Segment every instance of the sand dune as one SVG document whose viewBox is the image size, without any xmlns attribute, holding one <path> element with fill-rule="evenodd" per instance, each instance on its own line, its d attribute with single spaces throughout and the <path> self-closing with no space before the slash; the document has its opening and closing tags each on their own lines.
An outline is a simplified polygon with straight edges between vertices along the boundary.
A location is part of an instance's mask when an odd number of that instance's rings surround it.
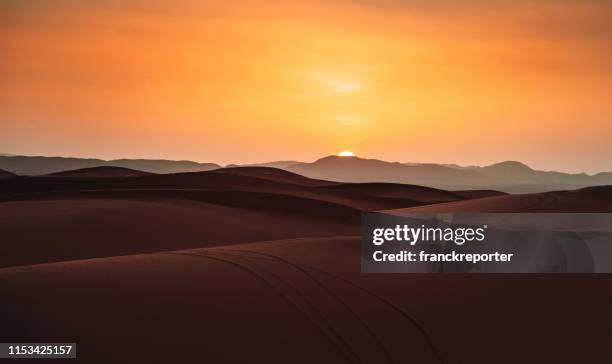
<svg viewBox="0 0 612 364">
<path fill-rule="evenodd" d="M 421 186 L 404 184 L 386 183 L 345 183 L 328 186 L 323 186 L 322 189 L 334 191 L 338 191 L 382 197 L 391 198 L 406 198 L 421 202 L 429 203 L 453 201 L 465 199 L 466 197 L 455 193 L 443 190 Z"/>
<path fill-rule="evenodd" d="M 537 194 L 507 195 L 494 191 L 447 191 L 412 185 L 369 183 L 329 183 L 270 168 L 257 167 L 162 175 L 126 173 L 124 169 L 104 168 L 46 177 L 16 177 L 0 181 L 0 287 L 3 316 L 0 335 L 14 342 L 51 341 L 77 341 L 79 359 L 88 362 L 159 362 L 372 363 L 454 363 L 477 362 L 515 363 L 524 361 L 564 363 L 595 362 L 608 353 L 610 280 L 604 276 L 596 280 L 574 275 L 554 276 L 404 275 L 360 274 L 359 219 L 363 211 L 387 210 L 396 213 L 427 211 L 471 212 L 612 211 L 611 186 Z"/>
<path fill-rule="evenodd" d="M 210 172 L 167 175 L 145 175 L 133 177 L 91 177 L 89 171 L 78 171 L 70 176 L 28 177 L 5 181 L 1 186 L 0 201 L 0 228 L 7 243 L 0 246 L 0 266 L 8 266 L 159 251 L 270 239 L 306 236 L 327 236 L 357 232 L 361 212 L 397 207 L 414 206 L 420 203 L 407 199 L 380 197 L 322 190 L 309 186 L 308 180 L 283 171 L 271 178 L 268 169 L 264 169 L 264 178 L 225 172 Z M 246 169 L 247 175 L 262 169 Z M 312 181 L 312 185 L 319 186 L 319 181 Z M 100 175 L 98 168 L 94 175 Z"/>
<path fill-rule="evenodd" d="M 153 175 L 131 178 L 72 178 L 48 177 L 22 178 L 13 182 L 7 181 L 1 185 L 0 200 L 55 198 L 71 194 L 98 191 L 112 191 L 127 196 L 128 192 L 147 191 L 148 195 L 154 194 L 154 191 L 163 196 L 170 194 L 180 194 L 180 190 L 223 191 L 242 191 L 268 193 L 293 196 L 338 204 L 365 211 L 418 205 L 423 203 L 403 198 L 391 198 L 323 190 L 313 187 L 305 186 L 303 180 L 294 183 L 231 173 L 208 172 L 165 175 Z"/>
<path fill-rule="evenodd" d="M 573 191 L 567 192 L 566 195 L 590 200 L 595 200 L 600 202 L 611 203 L 612 205 L 612 186 L 597 186 L 593 187 L 589 187 L 580 189 Z"/>
<path fill-rule="evenodd" d="M 205 172 L 162 175 L 146 174 L 133 176 L 129 170 L 110 168 L 95 168 L 50 177 L 20 177 L 3 180 L 0 184 L 0 227 L 7 242 L 0 247 L 0 266 L 7 266 L 160 251 L 238 243 L 260 240 L 312 236 L 328 236 L 357 232 L 361 212 L 386 210 L 396 213 L 429 212 L 605 212 L 612 211 L 609 188 L 600 187 L 567 192 L 520 195 L 505 195 L 491 191 L 469 191 L 453 192 L 411 185 L 369 183 L 343 184 L 313 180 L 284 171 L 270 168 L 234 168 Z"/>
<path fill-rule="evenodd" d="M 152 173 L 150 173 L 136 170 L 128 168 L 120 167 L 104 166 L 96 167 L 84 168 L 75 170 L 71 170 L 53 173 L 48 176 L 73 177 L 81 177 L 104 178 L 129 177 L 144 176 Z"/>
<path fill-rule="evenodd" d="M 326 363 L 350 362 L 371 363 L 455 363 L 478 362 L 515 363 L 524 361 L 554 363 L 596 362 L 608 356 L 610 278 L 592 279 L 583 275 L 523 277 L 518 276 L 440 275 L 365 275 L 359 273 L 359 245 L 357 236 L 284 240 L 220 247 L 0 269 L 0 289 L 3 293 L 3 332 L 24 341 L 34 338 L 70 338 L 78 343 L 80 360 L 103 363 L 118 361 L 156 362 L 205 360 L 209 362 Z"/>
<path fill-rule="evenodd" d="M 29 199 L 28 194 L 34 194 L 33 199 L 50 198 L 60 193 L 79 191 L 122 190 L 180 190 L 184 189 L 240 191 L 260 192 L 289 195 L 339 204 L 365 211 L 414 206 L 436 202 L 463 199 L 468 197 L 447 191 L 420 186 L 382 183 L 344 184 L 311 179 L 278 169 L 260 167 L 218 169 L 214 171 L 160 175 L 143 175 L 136 178 L 102 178 L 114 174 L 118 177 L 131 177 L 130 173 L 121 174 L 124 170 L 102 169 L 70 171 L 50 178 L 40 177 L 7 181 L 3 184 L 0 199 L 9 199 L 15 197 L 21 199 Z M 76 176 L 81 178 L 66 178 Z"/>
<path fill-rule="evenodd" d="M 213 171 L 212 173 L 217 173 L 239 175 L 252 177 L 274 181 L 312 187 L 319 186 L 329 186 L 339 184 L 339 183 L 330 181 L 320 180 L 305 177 L 301 175 L 277 168 L 263 167 L 233 167 L 231 168 L 224 168 Z"/>
<path fill-rule="evenodd" d="M 232 173 L 193 173 L 169 175 L 147 175 L 132 177 L 92 177 L 89 170 L 72 172 L 70 176 L 38 177 L 27 177 L 6 181 L 1 185 L 0 202 L 0 229 L 7 244 L 0 245 L 0 266 L 6 266 L 169 250 L 260 240 L 307 236 L 325 236 L 357 232 L 361 212 L 384 208 L 416 205 L 416 201 L 354 195 L 325 191 L 303 185 L 305 181 L 286 172 L 279 171 L 297 184 L 271 180 L 268 173 L 262 178 Z M 99 176 L 101 171 L 97 168 L 94 174 Z"/>
<path fill-rule="evenodd" d="M 57 261 L 141 253 L 260 240 L 307 236 L 325 236 L 355 232 L 360 212 L 343 206 L 300 198 L 269 195 L 248 196 L 237 192 L 226 194 L 215 192 L 199 201 L 192 199 L 141 195 L 115 196 L 94 195 L 37 201 L 15 201 L 0 203 L 0 227 L 3 242 L 0 246 L 0 267 Z"/>
<path fill-rule="evenodd" d="M 494 190 L 461 190 L 457 191 L 452 191 L 453 193 L 462 197 L 466 199 L 480 198 L 485 197 L 499 196 L 503 195 L 507 195 L 507 193 Z"/>
<path fill-rule="evenodd" d="M 431 205 L 403 209 L 393 210 L 394 213 L 433 212 L 612 212 L 612 202 L 610 201 L 583 198 L 570 192 L 548 192 L 550 193 L 496 196 Z"/>
<path fill-rule="evenodd" d="M 15 177 L 15 174 L 12 173 L 4 170 L 0 169 L 0 179 L 10 178 Z"/>
</svg>

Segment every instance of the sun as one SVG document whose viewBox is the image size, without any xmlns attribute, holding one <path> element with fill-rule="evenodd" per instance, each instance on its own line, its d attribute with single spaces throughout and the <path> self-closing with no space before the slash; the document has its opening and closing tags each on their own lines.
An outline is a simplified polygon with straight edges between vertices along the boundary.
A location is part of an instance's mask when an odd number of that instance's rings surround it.
<svg viewBox="0 0 612 364">
<path fill-rule="evenodd" d="M 350 151 L 344 151 L 340 152 L 337 156 L 344 157 L 353 157 L 356 155 Z"/>
<path fill-rule="evenodd" d="M 361 90 L 361 84 L 357 81 L 345 79 L 339 79 L 337 80 L 332 80 L 330 83 L 331 88 L 336 92 L 341 93 L 353 93 Z"/>
</svg>

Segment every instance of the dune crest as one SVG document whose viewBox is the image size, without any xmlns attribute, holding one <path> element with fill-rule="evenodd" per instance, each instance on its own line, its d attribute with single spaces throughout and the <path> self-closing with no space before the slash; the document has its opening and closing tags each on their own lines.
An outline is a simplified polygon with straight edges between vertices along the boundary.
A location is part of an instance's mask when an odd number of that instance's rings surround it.
<svg viewBox="0 0 612 364">
<path fill-rule="evenodd" d="M 59 172 L 49 174 L 49 176 L 70 177 L 81 177 L 104 178 L 131 177 L 135 177 L 148 175 L 152 173 L 150 173 L 122 167 L 104 166 L 97 167 L 93 167 Z"/>
</svg>

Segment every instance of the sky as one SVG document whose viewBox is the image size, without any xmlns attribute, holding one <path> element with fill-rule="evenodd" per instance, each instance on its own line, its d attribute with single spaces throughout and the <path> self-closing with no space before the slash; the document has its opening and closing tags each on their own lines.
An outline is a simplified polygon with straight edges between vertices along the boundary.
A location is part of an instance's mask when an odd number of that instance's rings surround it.
<svg viewBox="0 0 612 364">
<path fill-rule="evenodd" d="M 341 0 L 245 1 L 7 0 L 0 2 L 0 153 L 80 157 L 185 159 L 223 164 L 289 160 L 309 161 L 347 149 L 362 157 L 404 162 L 426 162 L 486 165 L 505 160 L 519 160 L 537 169 L 592 173 L 612 169 L 612 1 L 603 0 L 511 1 L 471 0 L 461 1 Z"/>
</svg>

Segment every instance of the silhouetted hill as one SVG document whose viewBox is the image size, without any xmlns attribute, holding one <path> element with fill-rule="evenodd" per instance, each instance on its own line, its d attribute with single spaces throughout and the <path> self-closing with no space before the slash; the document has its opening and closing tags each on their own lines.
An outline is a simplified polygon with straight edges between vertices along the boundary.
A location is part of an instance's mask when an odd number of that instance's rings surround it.
<svg viewBox="0 0 612 364">
<path fill-rule="evenodd" d="M 85 168 L 73 170 L 58 172 L 50 174 L 48 176 L 69 177 L 88 177 L 103 178 L 126 177 L 134 177 L 148 175 L 152 173 L 121 167 L 100 166 L 102 167 L 97 167 Z"/>
<path fill-rule="evenodd" d="M 100 167 L 60 173 L 52 176 L 17 177 L 0 180 L 0 230 L 5 238 L 21 242 L 0 248 L 0 266 L 158 251 L 213 245 L 222 243 L 339 234 L 356 234 L 361 212 L 391 210 L 410 212 L 612 212 L 612 186 L 584 188 L 580 190 L 518 195 L 508 195 L 495 191 L 449 191 L 421 186 L 384 183 L 338 183 L 312 179 L 282 170 L 263 167 L 224 168 L 211 171 L 173 174 L 150 174 L 113 167 Z M 235 234 L 229 226 L 237 227 L 241 234 Z M 82 241 L 87 241 L 91 246 L 85 248 Z"/>
<path fill-rule="evenodd" d="M 293 161 L 273 161 L 271 162 L 262 163 L 248 164 L 241 165 L 239 166 L 246 167 L 268 167 L 285 169 L 293 165 L 297 164 L 301 164 L 303 162 Z"/>
<path fill-rule="evenodd" d="M 530 194 L 504 195 L 467 199 L 441 204 L 433 204 L 392 210 L 394 214 L 399 214 L 443 212 L 456 213 L 462 212 L 473 213 L 487 212 L 498 213 L 547 212 L 565 213 L 563 212 L 581 213 L 612 212 L 612 186 L 597 186 L 571 191 L 560 191 Z"/>
<path fill-rule="evenodd" d="M 347 193 L 353 193 L 380 197 L 393 198 L 405 198 L 428 203 L 455 201 L 467 198 L 454 192 L 416 185 L 385 183 L 345 183 L 325 186 L 320 188 L 332 191 L 341 191 Z"/>
<path fill-rule="evenodd" d="M 574 174 L 551 171 L 538 171 L 518 161 L 507 161 L 483 167 L 470 166 L 466 167 L 428 163 L 401 163 L 355 157 L 328 156 L 309 163 L 289 161 L 278 161 L 249 165 L 229 165 L 224 173 L 240 174 L 248 176 L 250 172 L 243 168 L 280 168 L 289 172 L 328 184 L 332 182 L 367 183 L 390 183 L 426 186 L 444 190 L 491 190 L 512 193 L 528 193 L 561 190 L 572 190 L 592 186 L 612 184 L 612 172 L 604 172 L 591 176 L 583 173 Z M 131 159 L 110 160 L 49 157 L 0 156 L 0 168 L 18 175 L 43 175 L 62 171 L 105 166 L 129 168 L 134 170 L 162 174 L 206 171 L 220 169 L 219 165 L 211 163 L 198 163 L 190 161 L 182 161 Z M 301 177 L 285 175 L 283 177 L 277 172 L 259 173 L 258 178 L 276 179 L 281 178 L 306 181 Z"/>
<path fill-rule="evenodd" d="M 472 171 L 463 171 L 434 164 L 426 164 L 410 166 L 395 162 L 389 162 L 373 159 L 365 159 L 357 157 L 348 157 L 328 156 L 311 163 L 296 164 L 288 167 L 290 171 L 313 178 L 346 182 L 381 182 L 413 184 L 438 187 L 441 182 L 454 181 L 458 179 L 480 180 L 482 176 Z"/>
<path fill-rule="evenodd" d="M 235 167 L 228 167 L 212 171 L 214 173 L 219 173 L 253 177 L 263 179 L 280 182 L 285 182 L 307 186 L 322 186 L 335 185 L 339 183 L 328 181 L 308 178 L 301 175 L 278 168 L 266 167 L 251 167 L 237 166 Z"/>
<path fill-rule="evenodd" d="M 0 169 L 0 179 L 15 177 L 15 174 L 12 173 L 4 170 Z"/>
<path fill-rule="evenodd" d="M 588 199 L 600 201 L 605 202 L 612 203 L 612 186 L 608 185 L 604 186 L 597 186 L 584 188 L 573 191 L 567 192 L 568 195 L 575 197 Z"/>
<path fill-rule="evenodd" d="M 483 167 L 477 167 L 467 168 L 470 170 L 475 170 L 483 172 L 485 174 L 499 178 L 501 177 L 512 178 L 521 177 L 525 178 L 529 178 L 535 171 L 523 163 L 515 161 L 506 161 Z"/>
<path fill-rule="evenodd" d="M 0 156 L 0 168 L 19 175 L 43 175 L 70 170 L 106 166 L 119 167 L 128 168 L 141 171 L 155 173 L 172 173 L 206 171 L 221 167 L 213 163 L 199 163 L 191 161 L 154 160 L 142 159 L 122 159 L 106 161 L 99 159 L 68 158 L 60 157 L 19 156 Z"/>
<path fill-rule="evenodd" d="M 601 172 L 599 173 L 594 175 L 593 178 L 597 183 L 595 184 L 599 184 L 603 185 L 608 184 L 612 184 L 612 176 L 612 172 Z"/>
<path fill-rule="evenodd" d="M 413 199 L 400 196 L 394 197 L 379 196 L 363 191 L 326 190 L 318 187 L 335 185 L 339 183 L 309 179 L 283 170 L 260 167 L 243 167 L 214 170 L 210 171 L 173 174 L 152 174 L 134 178 L 99 178 L 98 176 L 84 175 L 77 178 L 62 175 L 14 178 L 3 181 L 0 187 L 0 200 L 17 198 L 25 200 L 42 199 L 73 198 L 87 196 L 155 199 L 160 198 L 184 199 L 219 203 L 218 198 L 232 198 L 242 192 L 248 192 L 253 194 L 276 194 L 296 197 L 336 204 L 363 211 L 367 211 L 412 206 L 433 202 L 426 195 Z M 424 191 L 430 190 L 423 187 Z"/>
<path fill-rule="evenodd" d="M 471 199 L 475 198 L 490 197 L 494 196 L 507 195 L 507 193 L 502 192 L 494 190 L 462 190 L 458 191 L 452 191 L 453 193 L 463 197 Z"/>
<path fill-rule="evenodd" d="M 284 170 L 261 167 L 227 168 L 212 171 L 171 174 L 148 174 L 116 167 L 97 167 L 60 173 L 50 176 L 21 176 L 0 181 L 0 229 L 5 240 L 20 243 L 0 245 L 0 267 L 56 261 L 160 251 L 233 243 L 286 238 L 357 234 L 361 212 L 417 206 L 446 199 L 461 199 L 450 192 L 420 186 L 375 184 L 343 184 L 310 179 Z"/>
<path fill-rule="evenodd" d="M 384 182 L 423 185 L 448 190 L 496 190 L 513 193 L 537 192 L 575 189 L 595 185 L 612 184 L 612 173 L 602 173 L 592 176 L 585 174 L 572 174 L 550 171 L 541 171 L 535 170 L 520 162 L 512 161 L 503 162 L 484 167 L 461 167 L 449 165 L 429 164 L 409 164 L 354 157 L 327 156 L 311 163 L 301 163 L 290 165 L 285 169 L 312 178 L 343 182 Z"/>
</svg>

